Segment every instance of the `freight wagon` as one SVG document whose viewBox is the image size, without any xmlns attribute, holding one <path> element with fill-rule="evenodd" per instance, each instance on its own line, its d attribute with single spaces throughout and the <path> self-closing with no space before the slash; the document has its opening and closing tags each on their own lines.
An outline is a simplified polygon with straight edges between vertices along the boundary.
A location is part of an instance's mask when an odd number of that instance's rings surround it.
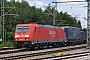
<svg viewBox="0 0 90 60">
<path fill-rule="evenodd" d="M 58 45 L 63 45 L 67 42 L 66 37 L 66 35 L 64 29 L 60 28 L 62 27 L 57 27 L 49 25 L 45 25 L 35 24 L 18 24 L 16 27 L 16 29 L 14 39 L 14 43 L 15 47 L 31 47 L 29 48 L 39 47 L 39 48 L 43 46 L 49 46 L 47 47 L 52 46 L 58 46 L 56 45 L 60 46 Z"/>
<path fill-rule="evenodd" d="M 81 30 L 81 39 L 83 43 L 86 43 L 87 41 L 87 30 L 85 29 L 83 30 Z"/>
<path fill-rule="evenodd" d="M 66 44 L 68 45 L 72 44 L 70 45 L 82 43 L 86 43 L 86 30 L 80 30 L 79 28 L 73 27 L 64 27 L 66 36 L 67 42 Z"/>
</svg>

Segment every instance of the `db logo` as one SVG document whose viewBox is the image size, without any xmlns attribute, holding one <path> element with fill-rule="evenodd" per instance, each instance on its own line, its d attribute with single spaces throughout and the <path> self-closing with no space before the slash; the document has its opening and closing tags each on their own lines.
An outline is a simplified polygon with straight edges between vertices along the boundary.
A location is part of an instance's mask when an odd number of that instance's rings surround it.
<svg viewBox="0 0 90 60">
<path fill-rule="evenodd" d="M 49 34 L 56 34 L 56 32 L 54 31 L 49 31 Z"/>
</svg>

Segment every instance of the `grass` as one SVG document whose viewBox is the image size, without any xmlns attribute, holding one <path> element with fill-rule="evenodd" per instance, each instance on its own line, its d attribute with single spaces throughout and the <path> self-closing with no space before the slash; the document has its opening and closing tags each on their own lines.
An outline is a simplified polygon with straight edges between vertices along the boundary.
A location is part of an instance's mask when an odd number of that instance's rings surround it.
<svg viewBox="0 0 90 60">
<path fill-rule="evenodd" d="M 7 42 L 0 44 L 0 47 L 13 47 L 14 45 L 12 41 L 7 41 Z"/>
</svg>

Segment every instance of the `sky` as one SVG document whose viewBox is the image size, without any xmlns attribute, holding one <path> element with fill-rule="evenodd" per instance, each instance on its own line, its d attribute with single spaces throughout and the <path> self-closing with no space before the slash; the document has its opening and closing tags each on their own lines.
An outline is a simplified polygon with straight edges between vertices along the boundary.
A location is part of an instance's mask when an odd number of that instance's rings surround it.
<svg viewBox="0 0 90 60">
<path fill-rule="evenodd" d="M 76 19 L 81 21 L 81 24 L 83 28 L 87 28 L 87 22 L 84 18 L 88 19 L 87 18 L 87 6 L 86 8 L 87 4 L 86 2 L 71 2 L 69 3 L 58 3 L 57 5 L 57 9 L 60 13 L 60 11 L 66 12 L 71 15 L 71 16 L 76 18 Z M 52 3 L 53 2 L 59 2 L 72 1 L 86 1 L 84 0 L 26 0 L 29 4 L 31 6 L 37 6 L 35 7 L 44 9 L 46 8 L 43 6 L 48 6 L 49 3 L 52 7 L 53 6 L 56 4 Z M 18 0 L 19 1 L 21 2 L 21 0 Z M 17 0 L 16 0 L 16 1 L 17 1 Z"/>
</svg>

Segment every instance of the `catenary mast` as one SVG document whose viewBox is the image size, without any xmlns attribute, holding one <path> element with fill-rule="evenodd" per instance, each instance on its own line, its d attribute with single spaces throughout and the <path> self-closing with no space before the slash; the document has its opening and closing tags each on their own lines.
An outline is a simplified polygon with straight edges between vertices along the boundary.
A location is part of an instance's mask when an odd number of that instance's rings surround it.
<svg viewBox="0 0 90 60">
<path fill-rule="evenodd" d="M 90 0 L 86 0 L 87 2 L 88 7 L 87 8 L 87 48 L 90 48 Z"/>
<path fill-rule="evenodd" d="M 0 33 L 1 36 L 0 36 L 0 39 L 2 39 L 2 41 L 4 43 L 6 42 L 6 36 L 5 36 L 6 34 L 5 33 L 7 33 L 5 32 L 5 15 L 16 15 L 16 16 L 19 16 L 17 14 L 7 14 L 12 11 L 12 10 L 15 9 L 15 7 L 6 7 L 4 6 L 5 0 L 1 0 Z M 11 10 L 8 10 L 7 12 L 5 12 L 5 8 L 7 8 Z M 1 26 L 2 26 L 2 31 L 1 31 Z M 13 0 L 13 2 L 16 0 Z M 2 21 L 2 24 L 1 24 L 1 21 Z M 2 33 L 1 33 L 2 32 Z"/>
<path fill-rule="evenodd" d="M 4 43 L 4 0 L 1 0 L 1 15 L 0 20 L 1 18 L 0 22 L 0 24 L 2 19 L 3 21 L 2 22 L 2 26 L 3 30 L 1 35 Z M 1 31 L 1 27 L 0 25 L 0 29 Z"/>
</svg>

